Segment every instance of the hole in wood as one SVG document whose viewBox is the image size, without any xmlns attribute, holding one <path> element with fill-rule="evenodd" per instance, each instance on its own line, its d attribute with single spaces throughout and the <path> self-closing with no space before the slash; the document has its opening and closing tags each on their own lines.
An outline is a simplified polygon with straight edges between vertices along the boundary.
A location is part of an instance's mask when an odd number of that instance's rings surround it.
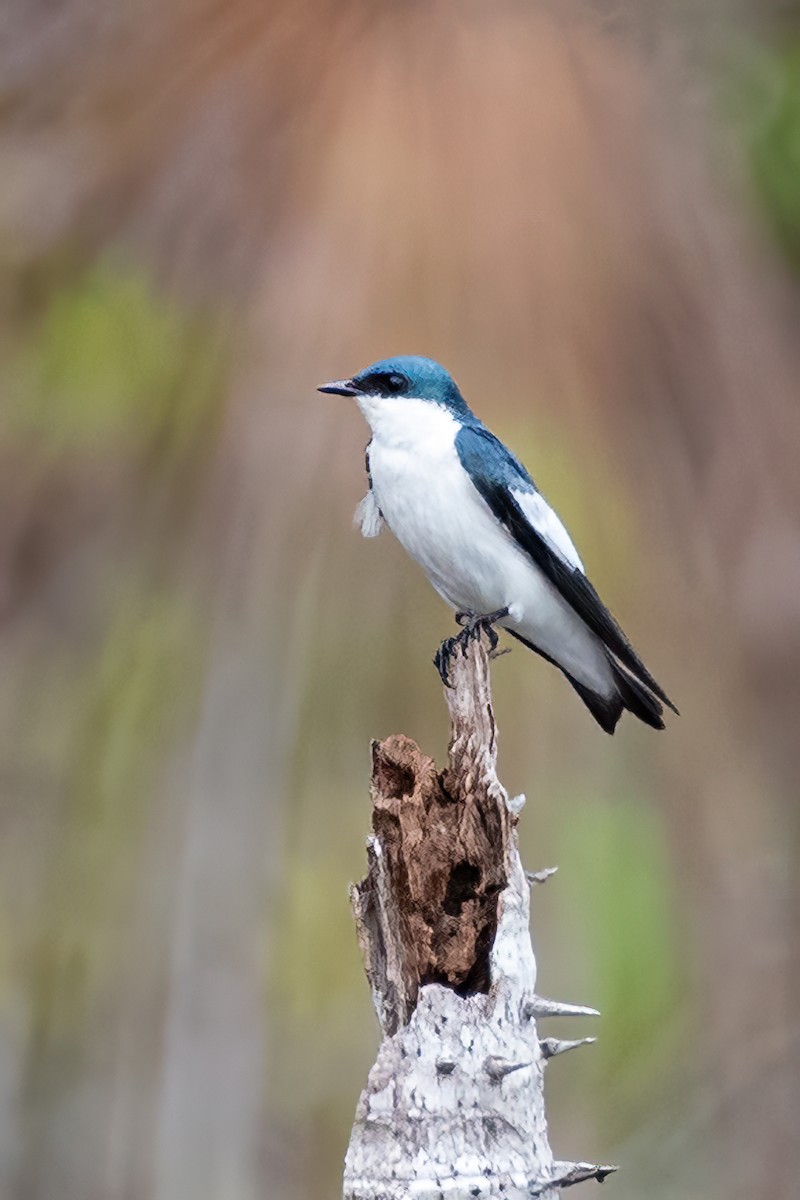
<svg viewBox="0 0 800 1200">
<path fill-rule="evenodd" d="M 481 879 L 481 871 L 478 866 L 466 860 L 462 860 L 455 864 L 451 870 L 448 881 L 443 906 L 445 913 L 450 916 L 459 916 L 465 902 L 476 898 Z"/>
</svg>

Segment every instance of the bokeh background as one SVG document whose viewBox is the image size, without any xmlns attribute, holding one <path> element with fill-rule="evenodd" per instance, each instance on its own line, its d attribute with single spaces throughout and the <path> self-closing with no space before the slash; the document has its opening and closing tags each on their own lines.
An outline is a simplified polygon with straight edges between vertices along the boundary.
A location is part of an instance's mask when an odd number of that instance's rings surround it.
<svg viewBox="0 0 800 1200">
<path fill-rule="evenodd" d="M 389 536 L 365 543 L 350 526 L 362 490 L 366 429 L 355 407 L 313 389 L 392 352 L 423 352 L 446 363 L 479 413 L 524 459 L 569 526 L 597 585 L 683 713 L 660 736 L 628 719 L 607 739 L 551 668 L 518 648 L 494 666 L 503 780 L 529 797 L 521 831 L 528 866 L 560 865 L 558 878 L 535 891 L 533 923 L 543 993 L 602 1008 L 598 1045 L 549 1069 L 550 1137 L 557 1155 L 622 1163 L 608 1189 L 620 1200 L 791 1200 L 800 1188 L 800 469 L 800 4 L 774 0 L 428 3 L 359 0 L 138 0 L 137 4 L 5 0 L 0 15 L 0 1061 L 0 1197 L 19 1200 L 335 1200 L 354 1106 L 379 1040 L 349 915 L 346 885 L 364 871 L 370 738 L 403 730 L 442 760 L 448 730 L 432 656 L 452 617 Z"/>
</svg>

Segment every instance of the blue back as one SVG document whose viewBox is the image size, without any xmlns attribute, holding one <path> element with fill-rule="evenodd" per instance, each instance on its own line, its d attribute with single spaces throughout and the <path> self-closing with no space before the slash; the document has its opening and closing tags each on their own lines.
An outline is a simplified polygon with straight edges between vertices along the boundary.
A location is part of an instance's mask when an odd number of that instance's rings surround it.
<svg viewBox="0 0 800 1200">
<path fill-rule="evenodd" d="M 486 486 L 495 489 L 514 489 L 520 492 L 533 492 L 538 490 L 526 469 L 497 437 L 478 421 L 465 426 L 456 434 L 455 447 L 462 465 L 481 492 Z"/>
</svg>

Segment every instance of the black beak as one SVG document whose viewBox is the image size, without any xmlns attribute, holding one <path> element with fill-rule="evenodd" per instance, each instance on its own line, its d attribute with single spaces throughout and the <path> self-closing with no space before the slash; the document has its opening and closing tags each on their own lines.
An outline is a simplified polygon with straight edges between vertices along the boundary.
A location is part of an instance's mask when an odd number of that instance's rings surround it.
<svg viewBox="0 0 800 1200">
<path fill-rule="evenodd" d="M 351 397 L 359 394 L 358 388 L 353 384 L 352 380 L 337 380 L 319 386 L 317 390 L 321 392 L 341 395 Z"/>
</svg>

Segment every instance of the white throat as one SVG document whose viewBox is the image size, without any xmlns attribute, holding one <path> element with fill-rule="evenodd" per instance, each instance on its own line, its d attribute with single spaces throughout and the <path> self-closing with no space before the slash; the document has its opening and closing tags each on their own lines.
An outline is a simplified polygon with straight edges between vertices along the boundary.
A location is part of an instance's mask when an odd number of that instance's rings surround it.
<svg viewBox="0 0 800 1200">
<path fill-rule="evenodd" d="M 359 406 L 370 426 L 377 441 L 388 447 L 413 450 L 421 448 L 452 447 L 459 423 L 445 407 L 430 401 L 416 398 L 371 396 L 366 395 L 357 397 Z"/>
</svg>

